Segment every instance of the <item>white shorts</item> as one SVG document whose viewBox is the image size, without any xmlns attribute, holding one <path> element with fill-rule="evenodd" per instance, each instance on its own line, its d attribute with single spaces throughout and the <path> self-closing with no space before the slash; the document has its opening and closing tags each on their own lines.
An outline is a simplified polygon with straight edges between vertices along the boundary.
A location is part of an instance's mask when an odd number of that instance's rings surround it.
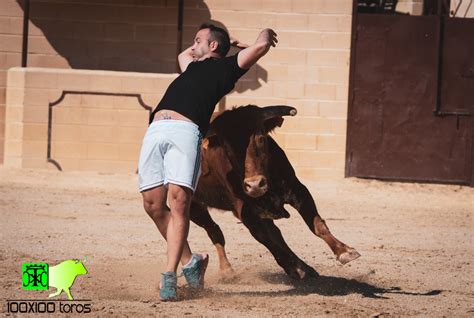
<svg viewBox="0 0 474 318">
<path fill-rule="evenodd" d="M 140 154 L 138 170 L 139 180 L 139 190 L 142 192 L 169 183 L 184 186 L 195 191 L 200 173 L 201 157 L 201 146 L 202 138 L 197 125 L 191 122 L 176 120 L 161 120 L 152 122 L 148 128 L 144 138 Z"/>
</svg>

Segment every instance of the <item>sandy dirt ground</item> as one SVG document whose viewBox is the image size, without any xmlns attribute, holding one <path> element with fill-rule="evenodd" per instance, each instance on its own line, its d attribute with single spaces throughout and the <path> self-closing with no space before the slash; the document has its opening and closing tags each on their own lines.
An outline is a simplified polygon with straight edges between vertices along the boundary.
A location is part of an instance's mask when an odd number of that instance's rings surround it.
<svg viewBox="0 0 474 318">
<path fill-rule="evenodd" d="M 213 217 L 221 227 L 227 240 L 228 255 L 236 273 L 233 280 L 223 280 L 219 273 L 215 251 L 204 230 L 192 224 L 190 232 L 191 247 L 196 251 L 208 252 L 211 258 L 206 278 L 207 290 L 195 294 L 184 285 L 184 278 L 179 279 L 179 294 L 184 300 L 173 303 L 160 302 L 158 296 L 159 274 L 165 263 L 165 243 L 141 206 L 141 198 L 136 189 L 137 176 L 11 169 L 0 166 L 0 194 L 1 240 L 0 246 L 1 314 L 6 314 L 6 299 L 46 299 L 49 291 L 23 291 L 21 287 L 21 262 L 42 262 L 53 265 L 70 258 L 87 258 L 85 265 L 90 273 L 78 277 L 71 290 L 76 299 L 91 299 L 93 315 L 108 314 L 134 316 L 152 315 L 205 316 L 432 316 L 474 316 L 474 247 L 473 240 L 474 188 L 458 186 L 393 183 L 354 179 L 325 182 L 306 182 L 317 203 L 319 211 L 336 237 L 357 249 L 363 257 L 343 266 L 339 265 L 326 244 L 310 232 L 296 211 L 291 210 L 291 218 L 277 221 L 288 244 L 300 257 L 319 272 L 319 278 L 301 282 L 291 280 L 276 263 L 269 252 L 252 238 L 244 226 L 228 212 L 213 211 Z"/>
</svg>

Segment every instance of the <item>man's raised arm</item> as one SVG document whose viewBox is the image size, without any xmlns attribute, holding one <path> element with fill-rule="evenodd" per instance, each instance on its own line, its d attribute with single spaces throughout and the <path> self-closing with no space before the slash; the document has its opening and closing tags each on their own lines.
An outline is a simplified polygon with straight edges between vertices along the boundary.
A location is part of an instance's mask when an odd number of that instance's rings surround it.
<svg viewBox="0 0 474 318">
<path fill-rule="evenodd" d="M 264 29 L 259 35 L 255 43 L 246 48 L 239 52 L 237 60 L 239 67 L 243 69 L 248 69 L 258 61 L 262 57 L 269 51 L 270 47 L 275 47 L 278 41 L 276 37 L 278 35 L 271 29 Z"/>
<path fill-rule="evenodd" d="M 190 63 L 194 61 L 193 55 L 192 46 L 181 52 L 178 56 L 178 60 L 179 66 L 182 72 L 184 72 L 187 68 Z"/>
</svg>

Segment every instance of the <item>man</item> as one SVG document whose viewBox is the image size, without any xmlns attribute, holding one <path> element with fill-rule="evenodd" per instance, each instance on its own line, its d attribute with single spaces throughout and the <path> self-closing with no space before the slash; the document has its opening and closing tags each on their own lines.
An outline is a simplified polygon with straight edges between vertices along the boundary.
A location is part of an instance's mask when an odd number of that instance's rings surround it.
<svg viewBox="0 0 474 318">
<path fill-rule="evenodd" d="M 262 30 L 254 44 L 249 46 L 233 40 L 232 44 L 242 49 L 235 55 L 226 58 L 231 42 L 228 33 L 223 29 L 210 24 L 203 24 L 195 36 L 194 44 L 179 55 L 178 60 L 182 73 L 170 85 L 152 115 L 153 121 L 150 125 L 144 138 L 139 161 L 139 187 L 143 197 L 144 207 L 167 242 L 167 266 L 161 277 L 160 290 L 160 298 L 164 301 L 177 299 L 176 291 L 177 279 L 176 271 L 180 260 L 183 267 L 183 273 L 189 285 L 195 288 L 204 288 L 204 275 L 208 261 L 208 254 L 193 254 L 187 241 L 189 226 L 189 211 L 192 195 L 195 190 L 200 172 L 200 150 L 202 137 L 207 133 L 211 116 L 218 101 L 233 89 L 238 79 L 277 43 L 275 31 L 268 29 Z M 168 199 L 169 209 L 166 203 Z"/>
</svg>

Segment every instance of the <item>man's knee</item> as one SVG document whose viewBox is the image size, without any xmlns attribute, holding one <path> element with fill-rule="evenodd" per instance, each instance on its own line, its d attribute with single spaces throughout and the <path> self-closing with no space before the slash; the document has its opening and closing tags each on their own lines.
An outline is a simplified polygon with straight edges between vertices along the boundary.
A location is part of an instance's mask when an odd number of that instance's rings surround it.
<svg viewBox="0 0 474 318">
<path fill-rule="evenodd" d="M 148 195 L 147 193 L 143 194 L 143 205 L 145 210 L 148 214 L 148 215 L 154 219 L 161 218 L 165 217 L 167 212 L 168 212 L 168 209 L 164 201 L 152 195 Z"/>
<path fill-rule="evenodd" d="M 150 214 L 155 213 L 159 213 L 161 209 L 161 207 L 155 202 L 151 200 L 144 200 L 143 203 L 144 208 L 147 213 Z"/>
<path fill-rule="evenodd" d="M 169 187 L 169 200 L 173 210 L 177 210 L 185 212 L 187 211 L 192 199 L 192 190 L 188 188 L 180 186 L 174 185 Z"/>
</svg>

